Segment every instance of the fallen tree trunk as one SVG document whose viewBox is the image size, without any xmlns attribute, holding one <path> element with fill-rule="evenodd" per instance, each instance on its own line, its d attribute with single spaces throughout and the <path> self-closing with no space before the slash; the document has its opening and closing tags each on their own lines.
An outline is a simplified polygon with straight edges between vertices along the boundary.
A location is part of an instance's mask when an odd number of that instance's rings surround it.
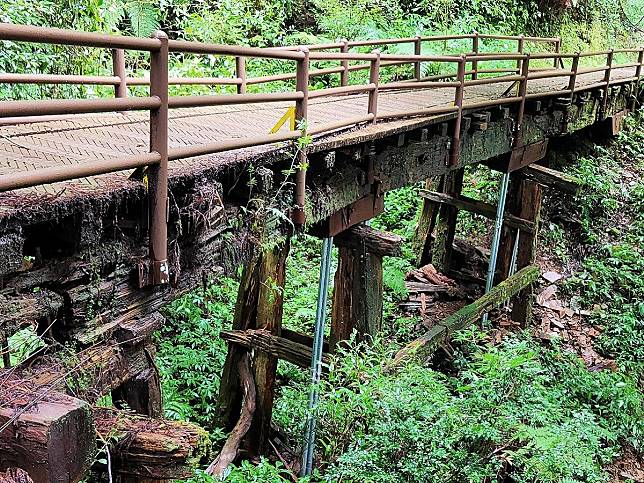
<svg viewBox="0 0 644 483">
<path fill-rule="evenodd" d="M 419 338 L 411 342 L 398 352 L 389 366 L 394 367 L 413 356 L 426 357 L 432 353 L 441 345 L 448 341 L 453 333 L 464 328 L 480 319 L 483 314 L 501 305 L 507 300 L 538 279 L 540 271 L 534 264 L 524 268 L 495 287 L 491 291 L 475 301 L 459 310 L 432 328 Z"/>
<path fill-rule="evenodd" d="M 255 410 L 256 404 L 256 393 L 255 382 L 251 373 L 248 352 L 239 361 L 238 366 L 240 381 L 243 391 L 243 396 L 242 407 L 239 419 L 229 436 L 217 458 L 210 465 L 206 471 L 207 474 L 221 477 L 228 466 L 233 463 L 236 457 L 240 446 L 244 437 L 250 428 Z"/>
<path fill-rule="evenodd" d="M 207 460 L 210 442 L 207 433 L 199 427 L 190 423 L 151 418 L 109 408 L 94 408 L 93 412 L 96 429 L 102 441 L 107 441 L 111 458 L 112 472 L 122 476 L 133 477 L 139 479 L 168 480 L 183 479 L 192 476 L 194 470 L 203 460 Z"/>
</svg>

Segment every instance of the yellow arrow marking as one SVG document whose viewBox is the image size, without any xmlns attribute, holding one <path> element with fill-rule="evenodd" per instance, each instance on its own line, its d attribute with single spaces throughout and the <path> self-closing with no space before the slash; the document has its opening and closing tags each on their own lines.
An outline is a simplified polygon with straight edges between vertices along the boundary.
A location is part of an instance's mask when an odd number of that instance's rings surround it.
<svg viewBox="0 0 644 483">
<path fill-rule="evenodd" d="M 291 131 L 295 130 L 295 120 L 296 122 L 295 116 L 296 110 L 295 106 L 294 106 L 287 109 L 286 113 L 280 118 L 274 127 L 270 130 L 270 134 L 277 133 L 281 128 L 288 120 L 289 126 Z"/>
</svg>

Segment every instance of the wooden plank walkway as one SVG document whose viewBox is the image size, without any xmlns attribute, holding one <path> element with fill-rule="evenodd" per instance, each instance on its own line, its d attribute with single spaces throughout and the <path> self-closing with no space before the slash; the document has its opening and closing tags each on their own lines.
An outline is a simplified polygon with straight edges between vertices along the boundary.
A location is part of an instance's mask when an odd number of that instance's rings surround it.
<svg viewBox="0 0 644 483">
<path fill-rule="evenodd" d="M 0 127 L 0 175 L 66 164 L 73 164 L 147 152 L 149 144 L 148 114 L 144 112 L 131 112 L 126 114 L 76 115 L 53 121 L 29 123 Z M 171 148 L 266 134 L 292 103 L 255 104 L 171 110 L 169 142 Z M 132 183 L 128 178 L 130 171 L 41 186 L 0 194 L 0 218 L 34 203 L 45 203 L 53 199 L 103 195 Z M 385 91 L 379 94 L 378 116 L 404 110 L 451 105 L 453 101 L 453 89 L 415 89 L 411 83 L 409 90 Z M 313 127 L 365 114 L 368 102 L 366 94 L 311 99 L 309 106 L 309 126 Z M 282 146 L 268 145 L 169 162 L 171 177 L 207 168 L 215 168 L 241 161 L 247 161 L 255 156 L 277 150 Z M 510 82 L 470 87 L 465 88 L 465 103 L 502 98 Z M 567 88 L 568 76 L 528 81 L 528 93 L 544 93 Z M 410 128 L 418 124 L 420 118 L 414 118 L 360 126 L 359 130 L 371 133 L 387 133 L 393 129 Z M 577 88 L 602 81 L 604 73 L 600 72 L 577 76 Z M 612 70 L 611 82 L 635 76 L 635 67 Z M 446 116 L 434 116 L 442 121 Z M 424 122 L 431 122 L 432 118 L 425 118 Z"/>
</svg>

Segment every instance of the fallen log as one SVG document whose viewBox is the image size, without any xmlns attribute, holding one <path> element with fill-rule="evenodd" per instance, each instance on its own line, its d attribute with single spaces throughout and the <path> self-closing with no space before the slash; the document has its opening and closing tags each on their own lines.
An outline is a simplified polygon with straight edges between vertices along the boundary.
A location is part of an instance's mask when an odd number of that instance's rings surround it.
<svg viewBox="0 0 644 483">
<path fill-rule="evenodd" d="M 375 255 L 384 256 L 400 257 L 402 254 L 402 248 L 403 238 L 397 235 L 390 233 L 376 230 L 364 224 L 359 224 L 351 227 L 334 237 L 334 244 L 340 247 L 344 247 L 361 250 Z"/>
<path fill-rule="evenodd" d="M 475 301 L 459 310 L 432 328 L 419 338 L 409 343 L 398 352 L 389 366 L 394 367 L 413 356 L 426 357 L 433 353 L 439 346 L 447 342 L 453 333 L 466 327 L 480 319 L 482 315 L 499 306 L 523 289 L 537 280 L 540 272 L 537 266 L 531 264 L 497 285 L 491 291 Z"/>
<path fill-rule="evenodd" d="M 496 206 L 488 203 L 470 198 L 463 195 L 456 197 L 448 194 L 429 191 L 427 190 L 421 190 L 419 193 L 421 197 L 437 203 L 441 203 L 451 206 L 483 216 L 489 219 L 496 219 Z M 528 232 L 534 232 L 534 223 L 507 213 L 504 216 L 504 223 L 513 228 Z"/>
<path fill-rule="evenodd" d="M 251 373 L 249 357 L 246 352 L 240 360 L 238 364 L 238 368 L 243 394 L 242 408 L 239 419 L 237 423 L 228 437 L 220 453 L 209 466 L 206 471 L 207 474 L 221 477 L 228 466 L 234 462 L 243 439 L 250 428 L 255 410 L 256 406 L 256 391 L 255 382 Z"/>
<path fill-rule="evenodd" d="M 151 418 L 109 408 L 96 407 L 92 409 L 97 433 L 102 441 L 106 441 L 110 452 L 112 472 L 121 476 L 134 477 L 138 479 L 171 480 L 188 478 L 193 475 L 195 468 L 208 459 L 210 446 L 209 437 L 203 429 L 191 423 Z"/>
<path fill-rule="evenodd" d="M 567 194 L 575 195 L 579 190 L 581 186 L 581 181 L 577 178 L 544 166 L 533 164 L 524 169 L 523 172 L 524 176 L 528 179 L 534 181 L 547 187 L 556 189 Z"/>
<path fill-rule="evenodd" d="M 220 338 L 247 348 L 259 349 L 281 359 L 285 360 L 301 367 L 309 367 L 311 362 L 312 354 L 312 348 L 285 338 L 273 335 L 268 331 L 260 329 L 248 329 L 250 330 L 220 331 Z M 328 354 L 323 354 L 323 362 L 328 363 Z"/>
<path fill-rule="evenodd" d="M 0 469 L 18 467 L 26 470 L 35 483 L 61 483 L 80 480 L 91 464 L 96 451 L 94 425 L 89 405 L 84 401 L 40 387 L 13 375 L 8 371 L 0 372 Z M 10 481 L 24 481 L 15 479 Z"/>
</svg>

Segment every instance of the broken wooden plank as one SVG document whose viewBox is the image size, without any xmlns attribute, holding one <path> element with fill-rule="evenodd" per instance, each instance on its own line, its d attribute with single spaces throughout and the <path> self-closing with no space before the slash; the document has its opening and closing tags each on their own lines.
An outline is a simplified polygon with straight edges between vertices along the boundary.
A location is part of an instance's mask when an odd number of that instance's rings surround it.
<svg viewBox="0 0 644 483">
<path fill-rule="evenodd" d="M 111 408 L 97 407 L 92 409 L 96 430 L 104 441 L 108 441 L 111 458 L 112 471 L 120 476 L 134 477 L 142 479 L 174 480 L 190 478 L 197 467 L 208 459 L 210 444 L 207 432 L 198 426 L 188 422 L 164 420 L 141 416 Z"/>
<path fill-rule="evenodd" d="M 547 167 L 535 164 L 533 164 L 525 168 L 522 173 L 526 178 L 550 188 L 552 188 L 567 194 L 575 195 L 579 190 L 582 183 L 580 179 L 575 177 Z"/>
<path fill-rule="evenodd" d="M 260 350 L 268 353 L 276 357 L 305 368 L 310 366 L 312 355 L 312 348 L 287 339 L 283 337 L 276 336 L 265 330 L 259 329 L 250 329 L 248 330 L 220 331 L 220 338 L 249 349 L 251 348 Z M 323 362 L 328 363 L 328 354 L 323 354 Z"/>
<path fill-rule="evenodd" d="M 80 480 L 92 463 L 96 450 L 94 426 L 90 408 L 87 403 L 76 398 L 55 392 L 22 379 L 9 372 L 0 372 L 0 378 L 4 390 L 0 402 L 0 468 L 19 467 L 27 471 L 35 483 L 60 483 Z"/>
<path fill-rule="evenodd" d="M 442 193 L 434 192 L 422 189 L 419 193 L 421 197 L 435 202 L 452 206 L 457 208 L 463 210 L 478 214 L 489 219 L 496 219 L 496 206 L 491 204 L 461 195 L 457 197 Z M 511 227 L 528 232 L 534 232 L 534 224 L 527 220 L 522 219 L 516 216 L 506 213 L 504 217 L 504 223 Z"/>
<path fill-rule="evenodd" d="M 532 265 L 524 268 L 506 280 L 494 287 L 491 291 L 475 301 L 459 310 L 432 328 L 419 338 L 411 342 L 398 352 L 390 364 L 392 367 L 400 365 L 404 361 L 413 356 L 427 357 L 435 351 L 438 347 L 446 342 L 453 333 L 464 328 L 480 319 L 483 314 L 501 305 L 507 300 L 537 280 L 540 272 L 538 266 Z"/>
<path fill-rule="evenodd" d="M 381 256 L 389 256 L 398 257 L 402 256 L 402 248 L 403 238 L 395 234 L 376 230 L 364 224 L 358 224 L 342 232 L 333 239 L 336 246 L 362 250 L 369 253 Z"/>
</svg>

